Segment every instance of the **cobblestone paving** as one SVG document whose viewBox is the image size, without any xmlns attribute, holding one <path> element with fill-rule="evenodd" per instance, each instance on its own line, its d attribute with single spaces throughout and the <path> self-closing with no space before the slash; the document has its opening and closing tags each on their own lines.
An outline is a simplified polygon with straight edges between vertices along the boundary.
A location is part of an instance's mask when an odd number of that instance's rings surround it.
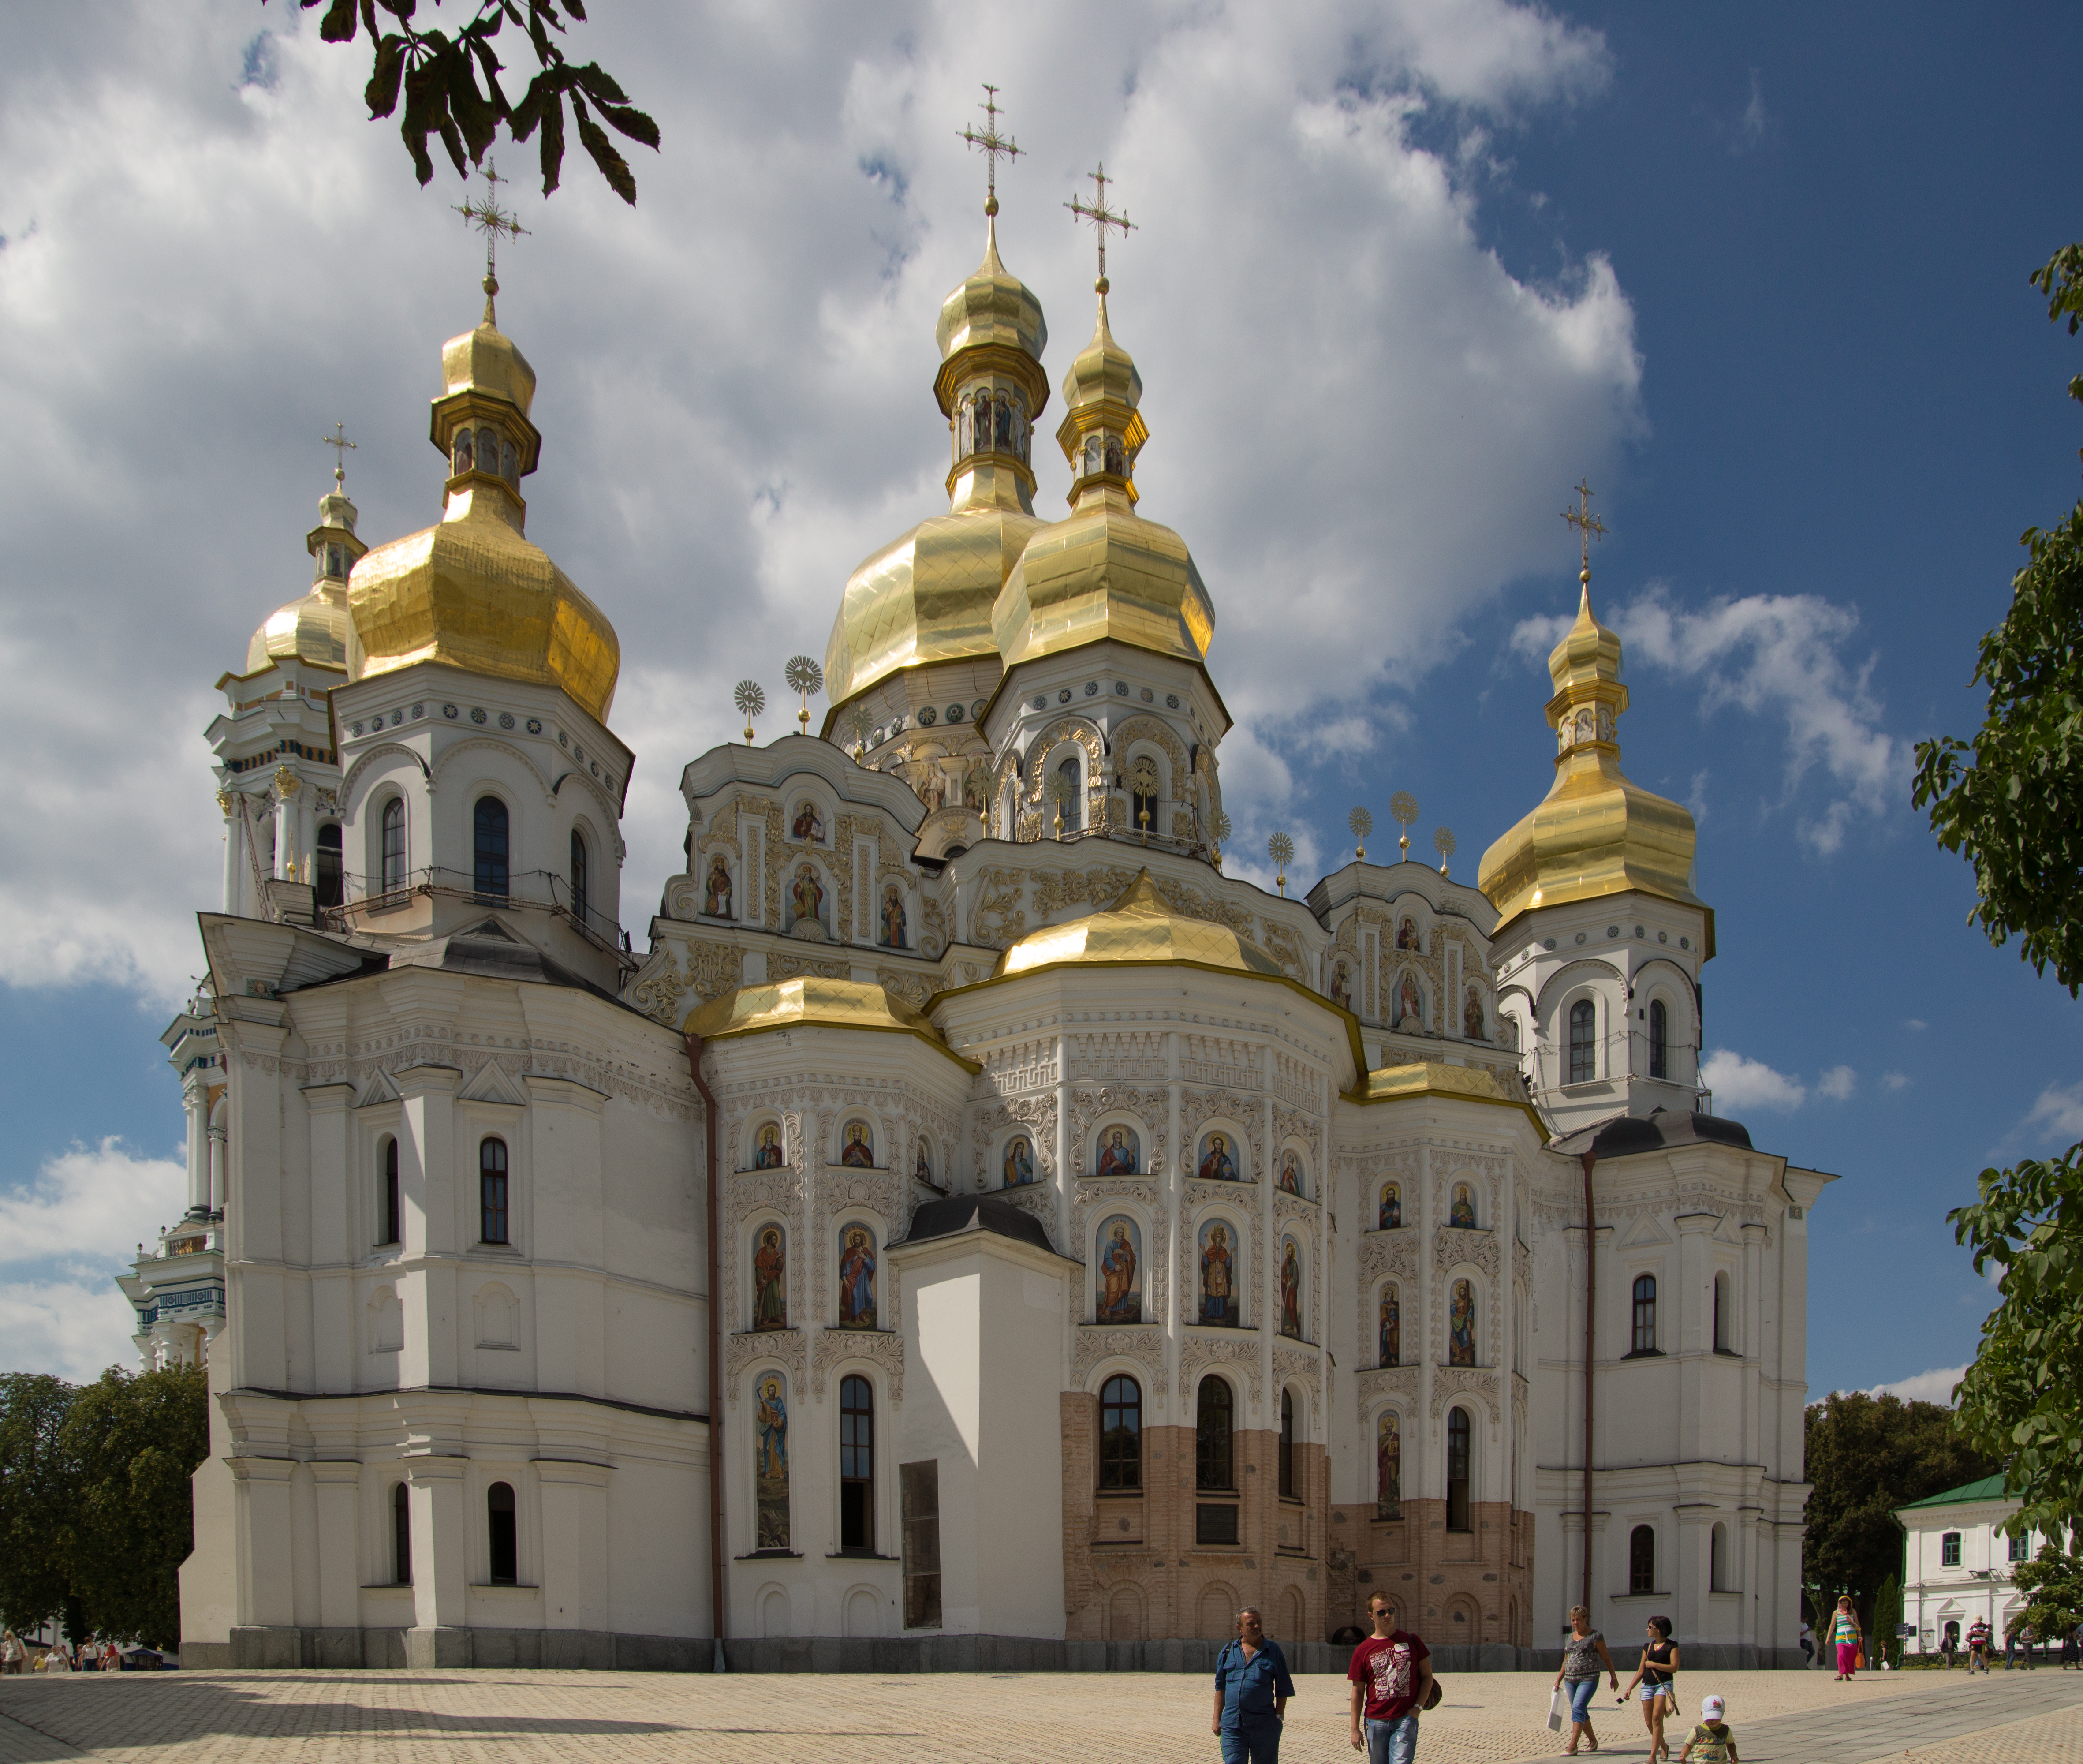
<svg viewBox="0 0 2083 1764">
<path fill-rule="evenodd" d="M 1201 1677 L 1168 1675 L 728 1676 L 449 1671 L 248 1673 L 234 1672 L 0 1680 L 0 1764 L 661 1764 L 661 1761 L 759 1764 L 842 1755 L 847 1764 L 1024 1764 L 1028 1761 L 1214 1760 L 1209 1687 Z M 1931 1764 L 2083 1764 L 2083 1674 L 2046 1670 L 1965 1682 L 1927 1673 L 1869 1674 L 1840 1686 L 1827 1673 L 1684 1673 L 1688 1702 L 1713 1690 L 1726 1697 L 1746 1764 L 1857 1764 L 1882 1758 Z M 1561 1741 L 1545 1729 L 1549 1674 L 1451 1674 L 1442 1706 L 1422 1720 L 1422 1764 L 1505 1764 L 1558 1755 Z M 1346 1686 L 1339 1677 L 1301 1677 L 1282 1747 L 1285 1764 L 1346 1758 Z M 1638 1713 L 1605 1695 L 1595 1707 L 1603 1756 L 1641 1758 L 1648 1749 Z"/>
</svg>

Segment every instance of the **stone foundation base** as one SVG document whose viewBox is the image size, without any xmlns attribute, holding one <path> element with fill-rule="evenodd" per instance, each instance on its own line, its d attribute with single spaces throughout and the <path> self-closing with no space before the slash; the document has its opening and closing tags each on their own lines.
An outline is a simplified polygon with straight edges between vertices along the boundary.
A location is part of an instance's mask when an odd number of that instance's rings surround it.
<svg viewBox="0 0 2083 1764">
<path fill-rule="evenodd" d="M 332 1669 L 420 1668 L 480 1668 L 640 1671 L 708 1671 L 714 1656 L 710 1639 L 614 1634 L 611 1632 L 480 1628 L 398 1629 L 311 1628 L 255 1626 L 234 1627 L 227 1643 L 184 1642 L 179 1658 L 190 1669 Z"/>
</svg>

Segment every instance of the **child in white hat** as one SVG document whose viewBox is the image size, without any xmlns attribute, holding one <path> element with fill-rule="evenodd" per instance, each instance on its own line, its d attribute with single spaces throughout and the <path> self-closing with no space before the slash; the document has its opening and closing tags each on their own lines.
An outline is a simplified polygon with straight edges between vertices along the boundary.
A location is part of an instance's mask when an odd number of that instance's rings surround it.
<svg viewBox="0 0 2083 1764">
<path fill-rule="evenodd" d="M 1740 1764 L 1731 1728 L 1724 1721 L 1725 1705 L 1722 1697 L 1709 1695 L 1703 1700 L 1701 1723 L 1695 1728 L 1679 1755 L 1681 1764 Z"/>
</svg>

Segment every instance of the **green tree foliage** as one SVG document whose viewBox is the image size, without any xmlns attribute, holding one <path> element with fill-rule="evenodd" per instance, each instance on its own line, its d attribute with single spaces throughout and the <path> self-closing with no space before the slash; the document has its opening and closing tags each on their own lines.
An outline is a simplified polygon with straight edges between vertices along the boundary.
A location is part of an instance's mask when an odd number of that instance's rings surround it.
<svg viewBox="0 0 2083 1764">
<path fill-rule="evenodd" d="M 1985 721 L 1971 743 L 1950 737 L 1918 744 L 1916 794 L 1942 846 L 1967 857 L 1975 872 L 1978 902 L 1971 918 L 1998 947 L 2017 934 L 2023 958 L 2076 995 L 2083 986 L 2083 501 L 2056 526 L 2023 535 L 2028 560 L 2013 580 L 2013 602 L 2004 622 L 1983 638 L 1973 680 L 1988 688 Z M 2009 1528 L 2051 1527 L 2083 1511 L 2083 1145 L 2060 1157 L 1980 1173 L 1977 1203 L 1948 1214 L 1958 1242 L 1971 1249 L 1976 1273 L 1998 1267 L 2000 1303 L 1984 1322 L 1981 1345 L 1957 1396 L 1960 1427 L 1980 1451 L 2007 1460 L 2005 1489 L 2022 1504 Z M 2083 325 L 2083 245 L 2068 244 L 2030 278 L 2072 337 Z M 2083 401 L 2083 374 L 2069 382 L 2070 396 Z"/>
<path fill-rule="evenodd" d="M 1895 1632 L 1903 1618 L 1903 1601 L 1901 1581 L 1897 1575 L 1891 1572 L 1882 1583 L 1874 1598 L 1870 1646 L 1881 1656 L 1899 1664 L 1901 1657 L 1901 1639 Z"/>
<path fill-rule="evenodd" d="M 2043 1542 L 2035 1559 L 2016 1565 L 2013 1571 L 2013 1584 L 2028 1595 L 2030 1602 L 2022 1617 L 2040 1639 L 2056 1641 L 2074 1631 L 2083 1620 L 2083 1559 L 2062 1550 L 2054 1542 Z"/>
<path fill-rule="evenodd" d="M 565 105 L 582 146 L 614 192 L 629 205 L 636 201 L 634 176 L 606 129 L 657 150 L 661 133 L 651 116 L 634 108 L 618 82 L 595 61 L 575 66 L 563 52 L 567 18 L 581 24 L 588 21 L 584 0 L 457 0 L 453 18 L 470 13 L 453 32 L 415 23 L 420 0 L 294 0 L 300 10 L 326 7 L 319 32 L 323 40 L 345 44 L 361 36 L 370 48 L 372 70 L 363 94 L 372 120 L 394 115 L 403 99 L 400 133 L 422 186 L 433 176 L 428 139 L 437 136 L 459 175 L 480 163 L 503 127 L 517 144 L 539 133 L 539 159 L 546 197 L 558 188 L 565 145 Z M 539 67 L 517 101 L 509 97 L 499 76 L 506 70 L 494 44 L 509 23 L 524 38 Z"/>
<path fill-rule="evenodd" d="M 1870 1644 L 1877 1637 L 1874 1596 L 1902 1567 L 1903 1532 L 1894 1508 L 1993 1474 L 2000 1466 L 1961 1436 L 1948 1410 L 1938 1404 L 1856 1393 L 1838 1393 L 1806 1411 L 1806 1465 L 1812 1489 L 1806 1506 L 1802 1579 L 1819 1589 L 1818 1630 L 1840 1593 L 1851 1593 Z"/>
<path fill-rule="evenodd" d="M 60 1434 L 74 1393 L 72 1386 L 53 1377 L 20 1373 L 0 1374 L 0 1622 L 19 1631 L 32 1628 L 65 1608 L 70 1587 L 64 1565 L 61 1538 L 74 1485 L 60 1443 Z"/>
</svg>

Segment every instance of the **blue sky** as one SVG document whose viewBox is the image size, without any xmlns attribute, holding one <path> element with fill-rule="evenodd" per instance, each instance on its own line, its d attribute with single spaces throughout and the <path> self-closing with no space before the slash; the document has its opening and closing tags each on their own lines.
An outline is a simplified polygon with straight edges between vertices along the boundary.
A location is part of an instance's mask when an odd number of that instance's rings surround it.
<svg viewBox="0 0 2083 1764">
<path fill-rule="evenodd" d="M 2047 323 L 2025 275 L 2082 228 L 2056 133 L 2083 30 L 2072 9 L 1291 5 L 1269 19 L 1159 4 L 987 15 L 919 2 L 779 17 L 699 7 L 599 19 L 593 44 L 665 127 L 632 214 L 576 162 L 549 204 L 527 192 L 500 310 L 543 376 L 530 529 L 618 621 L 627 661 L 615 723 L 640 753 L 629 825 L 632 901 L 669 873 L 679 766 L 729 731 L 728 683 L 818 653 L 851 562 L 935 505 L 942 441 L 930 401 L 932 314 L 977 255 L 979 169 L 954 138 L 982 78 L 998 81 L 1027 156 L 1001 180 L 1006 259 L 1045 301 L 1057 378 L 1090 325 L 1088 247 L 1056 206 L 1102 154 L 1139 230 L 1113 253 L 1114 328 L 1146 378 L 1145 509 L 1191 542 L 1219 611 L 1211 668 L 1241 724 L 1222 755 L 1240 855 L 1284 827 L 1317 868 L 1337 861 L 1347 808 L 1405 789 L 1459 835 L 1458 875 L 1546 786 L 1543 622 L 1572 610 L 1575 555 L 1557 512 L 1583 472 L 1612 531 L 1594 558 L 1596 604 L 1629 640 L 1626 769 L 1701 813 L 1700 885 L 1719 916 L 1705 1003 L 1721 1106 L 1793 1160 L 1843 1174 L 1812 1215 L 1811 1389 L 1910 1381 L 1965 1363 L 1990 1300 L 1942 1223 L 1983 1165 L 2083 1137 L 2076 1005 L 1966 925 L 1971 879 L 1908 806 L 1910 746 L 1974 724 L 1973 645 L 2003 611 L 2019 531 L 2073 501 L 2083 416 L 2062 391 L 2083 350 Z M 214 904 L 218 824 L 201 739 L 213 681 L 306 574 L 301 539 L 331 463 L 316 437 L 344 418 L 365 537 L 410 531 L 438 506 L 423 415 L 438 341 L 475 318 L 474 266 L 447 170 L 420 192 L 390 131 L 359 121 L 355 67 L 296 14 L 220 5 L 175 20 L 137 0 L 128 34 L 61 12 L 15 23 L 0 96 L 0 645 L 15 685 L 0 714 L 16 764 L 0 807 L 36 835 L 0 852 L 0 1028 L 15 1132 L 0 1163 L 0 1361 L 85 1375 L 127 1349 L 108 1270 L 179 1205 L 177 1094 L 155 1038 L 196 958 L 191 912 Z"/>
</svg>

